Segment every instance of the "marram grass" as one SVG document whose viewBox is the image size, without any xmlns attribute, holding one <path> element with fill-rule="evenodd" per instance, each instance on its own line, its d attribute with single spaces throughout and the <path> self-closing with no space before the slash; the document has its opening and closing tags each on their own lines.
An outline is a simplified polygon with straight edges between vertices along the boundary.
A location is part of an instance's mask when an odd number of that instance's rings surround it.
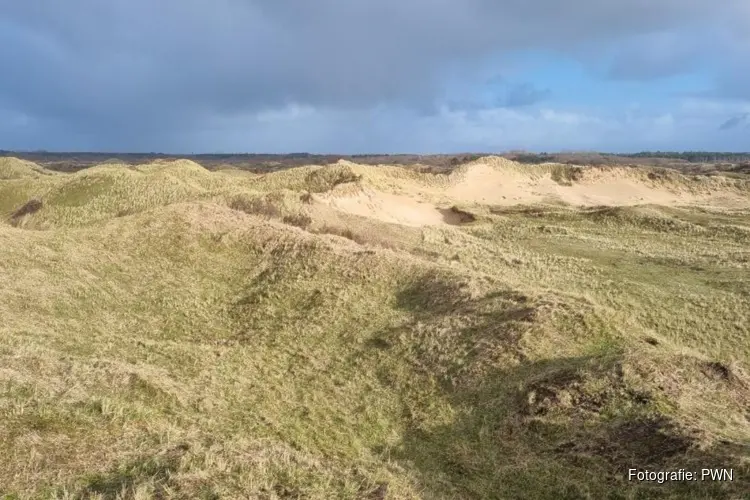
<svg viewBox="0 0 750 500">
<path fill-rule="evenodd" d="M 750 490 L 750 331 L 750 214 L 747 210 L 650 205 L 627 207 L 574 207 L 560 204 L 474 207 L 473 223 L 410 228 L 340 213 L 315 200 L 346 183 L 386 190 L 444 190 L 465 175 L 433 176 L 391 167 L 366 167 L 343 163 L 333 167 L 308 167 L 259 176 L 228 171 L 210 172 L 191 162 L 97 167 L 74 174 L 50 174 L 32 163 L 0 163 L 0 406 L 0 498 L 134 499 L 165 498 L 469 499 L 474 498 L 740 498 Z M 653 470 L 733 468 L 734 482 L 629 483 L 626 474 L 629 467 Z M 563 187 L 594 173 L 541 164 L 528 175 L 557 179 Z M 681 189 L 698 182 L 672 174 L 665 179 L 629 172 L 635 177 Z M 710 180 L 743 195 L 744 179 Z M 526 175 L 526 168 L 492 159 L 511 176 Z"/>
</svg>

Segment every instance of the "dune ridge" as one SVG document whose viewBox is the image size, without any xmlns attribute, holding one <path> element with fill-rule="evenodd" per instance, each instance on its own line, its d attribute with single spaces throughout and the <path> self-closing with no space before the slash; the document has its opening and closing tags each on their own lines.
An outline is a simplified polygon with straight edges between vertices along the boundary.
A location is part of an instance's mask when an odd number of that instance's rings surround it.
<svg viewBox="0 0 750 500">
<path fill-rule="evenodd" d="M 598 168 L 551 164 L 528 166 L 489 156 L 440 175 L 394 166 L 365 166 L 349 162 L 303 167 L 259 175 L 236 170 L 210 171 L 190 161 L 166 161 L 134 166 L 107 164 L 69 174 L 47 174 L 37 166 L 8 160 L 0 180 L 0 445 L 7 455 L 0 472 L 0 493 L 15 498 L 357 498 L 369 499 L 561 498 L 740 498 L 750 487 L 750 345 L 750 213 L 747 178 L 689 176 L 658 169 Z M 734 468 L 736 481 L 659 484 L 628 482 L 622 472 L 634 466 L 652 470 Z"/>
<path fill-rule="evenodd" d="M 443 212 L 456 204 L 493 205 L 513 205 L 545 203 L 578 206 L 628 206 L 646 204 L 669 206 L 683 205 L 710 206 L 716 208 L 750 207 L 750 190 L 747 183 L 731 179 L 698 179 L 674 173 L 669 175 L 626 168 L 601 168 L 548 164 L 525 166 L 500 157 L 490 157 L 481 159 L 461 167 L 447 176 L 399 176 L 392 171 L 379 171 L 378 167 L 348 166 L 364 179 L 357 182 L 361 189 L 354 192 L 331 191 L 321 200 L 340 210 L 389 222 L 398 222 L 414 226 L 444 224 Z"/>
</svg>

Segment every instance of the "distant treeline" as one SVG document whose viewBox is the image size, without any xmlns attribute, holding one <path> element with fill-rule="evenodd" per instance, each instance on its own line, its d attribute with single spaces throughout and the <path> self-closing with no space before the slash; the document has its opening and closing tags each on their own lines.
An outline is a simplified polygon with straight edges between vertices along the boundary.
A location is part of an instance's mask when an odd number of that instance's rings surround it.
<svg viewBox="0 0 750 500">
<path fill-rule="evenodd" d="M 642 152 L 630 154 L 622 154 L 616 155 L 633 158 L 661 158 L 678 160 L 682 160 L 690 162 L 739 162 L 750 161 L 750 152 L 735 153 L 725 152 L 690 151 L 680 152 L 664 152 L 660 151 L 652 152 Z"/>
<path fill-rule="evenodd" d="M 689 151 L 681 152 L 646 151 L 635 153 L 605 153 L 591 152 L 539 153 L 521 152 L 503 155 L 519 162 L 530 164 L 537 164 L 546 162 L 580 164 L 617 164 L 625 163 L 629 160 L 634 160 L 641 164 L 645 163 L 672 162 L 701 163 L 745 163 L 750 162 L 750 153 L 740 152 L 719 152 Z"/>
<path fill-rule="evenodd" d="M 217 159 L 230 159 L 239 158 L 273 160 L 297 159 L 346 158 L 356 159 L 379 158 L 398 158 L 402 157 L 413 158 L 452 157 L 461 161 L 474 160 L 485 155 L 496 154 L 530 162 L 541 161 L 549 161 L 554 158 L 574 156 L 642 158 L 660 158 L 693 162 L 715 162 L 719 161 L 738 162 L 750 160 L 750 152 L 667 151 L 646 151 L 634 153 L 605 153 L 592 151 L 580 152 L 535 153 L 524 151 L 518 151 L 502 153 L 491 153 L 435 154 L 420 155 L 407 153 L 376 153 L 347 155 L 329 154 L 319 154 L 300 152 L 281 154 L 255 153 L 208 153 L 174 154 L 151 152 L 110 153 L 98 152 L 63 152 L 31 151 L 16 152 L 5 150 L 0 150 L 0 156 L 7 156 L 16 155 L 26 157 L 60 157 L 99 158 L 104 157 L 127 158 L 166 158 L 179 157 Z"/>
</svg>

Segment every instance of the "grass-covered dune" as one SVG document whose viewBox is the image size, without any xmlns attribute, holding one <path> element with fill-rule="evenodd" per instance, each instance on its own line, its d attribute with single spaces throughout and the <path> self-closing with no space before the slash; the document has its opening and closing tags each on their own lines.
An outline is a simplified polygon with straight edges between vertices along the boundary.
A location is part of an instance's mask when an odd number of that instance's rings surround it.
<svg viewBox="0 0 750 500">
<path fill-rule="evenodd" d="M 263 498 L 374 499 L 575 498 L 744 498 L 750 485 L 750 183 L 744 177 L 687 177 L 665 170 L 603 169 L 545 164 L 527 167 L 495 158 L 482 159 L 446 175 L 421 174 L 405 168 L 364 166 L 343 162 L 329 167 L 303 167 L 262 175 L 232 170 L 209 172 L 191 161 L 163 162 L 140 166 L 102 165 L 71 174 L 51 173 L 29 162 L 2 157 L 0 173 L 0 498 Z M 733 482 L 638 483 L 626 480 L 628 468 L 646 470 L 734 468 Z"/>
</svg>

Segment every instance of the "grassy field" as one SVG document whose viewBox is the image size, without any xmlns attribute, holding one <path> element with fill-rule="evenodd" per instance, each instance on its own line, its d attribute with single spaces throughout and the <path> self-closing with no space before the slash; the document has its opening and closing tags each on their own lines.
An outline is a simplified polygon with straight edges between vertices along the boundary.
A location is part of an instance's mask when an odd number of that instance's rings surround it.
<svg viewBox="0 0 750 500">
<path fill-rule="evenodd" d="M 449 223 L 419 226 L 397 224 L 338 210 L 320 198 L 364 186 L 395 192 L 412 183 L 441 194 L 454 180 L 451 176 L 423 174 L 399 168 L 349 165 L 298 168 L 262 175 L 228 169 L 211 172 L 188 160 L 136 166 L 107 164 L 71 174 L 52 173 L 28 162 L 0 157 L 0 498 L 116 499 L 179 498 L 339 499 L 750 498 L 750 210 L 739 206 L 644 203 L 626 206 L 579 206 L 554 202 L 441 206 Z M 654 470 L 734 468 L 733 482 L 636 483 L 626 480 L 630 468 Z M 521 167 L 560 184 L 562 189 L 579 181 L 580 168 L 542 165 Z M 700 192 L 705 181 L 662 172 L 649 178 L 673 190 Z M 750 179 L 714 177 L 707 181 L 739 198 L 750 198 Z"/>
</svg>

